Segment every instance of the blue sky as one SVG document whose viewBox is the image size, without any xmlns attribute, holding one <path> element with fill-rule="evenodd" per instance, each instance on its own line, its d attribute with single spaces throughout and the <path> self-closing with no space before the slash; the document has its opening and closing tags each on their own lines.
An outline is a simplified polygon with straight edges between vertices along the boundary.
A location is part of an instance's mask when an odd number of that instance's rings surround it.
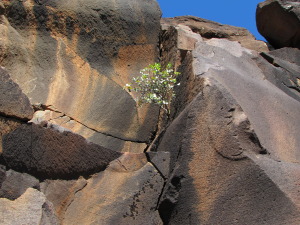
<svg viewBox="0 0 300 225">
<path fill-rule="evenodd" d="M 260 40 L 265 40 L 258 32 L 256 28 L 255 13 L 257 4 L 263 0 L 206 0 L 157 0 L 160 6 L 163 13 L 163 17 L 173 17 L 177 16 L 190 15 L 199 17 L 221 23 L 236 26 L 243 27 L 249 30 L 256 38 Z"/>
</svg>

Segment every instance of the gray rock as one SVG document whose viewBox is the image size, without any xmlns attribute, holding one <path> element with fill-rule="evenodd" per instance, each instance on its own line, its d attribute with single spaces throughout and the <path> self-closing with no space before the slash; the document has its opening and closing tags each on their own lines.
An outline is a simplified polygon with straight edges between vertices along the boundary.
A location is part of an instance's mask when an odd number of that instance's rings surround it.
<svg viewBox="0 0 300 225">
<path fill-rule="evenodd" d="M 17 118 L 23 120 L 29 120 L 32 118 L 33 114 L 33 108 L 32 108 L 28 98 L 27 97 L 22 91 L 18 85 L 14 82 L 12 80 L 7 72 L 2 68 L 0 68 L 0 114 L 8 117 L 12 117 Z"/>
<path fill-rule="evenodd" d="M 32 188 L 39 189 L 40 185 L 39 184 L 39 180 L 27 174 L 23 173 L 19 173 L 12 170 L 8 170 L 6 173 L 5 178 L 0 189 L 0 198 L 6 198 L 12 200 L 14 200 L 20 197 L 28 188 Z"/>
<path fill-rule="evenodd" d="M 158 170 L 165 179 L 169 176 L 170 164 L 170 152 L 164 152 L 160 151 L 162 152 L 146 152 L 147 157 L 149 161 L 150 162 L 152 163 L 154 167 Z"/>
<path fill-rule="evenodd" d="M 50 178 L 76 178 L 82 175 L 89 175 L 104 170 L 111 161 L 119 157 L 122 154 L 102 147 L 92 143 L 87 143 L 84 138 L 76 134 L 69 132 L 60 133 L 60 132 L 49 128 L 45 128 L 34 124 L 29 125 L 25 124 L 3 137 L 3 153 L 2 155 L 7 166 L 18 171 L 25 171 L 41 179 Z"/>
<path fill-rule="evenodd" d="M 0 223 L 4 225 L 20 224 L 37 225 L 43 224 L 48 225 L 54 225 L 58 224 L 55 216 L 51 210 L 51 204 L 47 202 L 45 196 L 40 192 L 35 189 L 29 188 L 21 197 L 13 201 L 6 199 L 0 199 L 0 212 L 1 216 L 0 219 Z"/>
<path fill-rule="evenodd" d="M 266 0 L 266 1 L 259 3 L 257 8 L 256 15 L 256 21 L 258 30 L 266 39 L 272 46 L 276 48 L 289 47 L 293 47 L 300 48 L 300 5 L 299 1 L 273 0 Z"/>
</svg>

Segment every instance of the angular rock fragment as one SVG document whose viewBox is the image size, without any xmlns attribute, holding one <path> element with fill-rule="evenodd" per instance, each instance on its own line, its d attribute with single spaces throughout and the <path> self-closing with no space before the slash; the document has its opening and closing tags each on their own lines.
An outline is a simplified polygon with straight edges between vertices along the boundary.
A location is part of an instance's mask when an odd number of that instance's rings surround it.
<svg viewBox="0 0 300 225">
<path fill-rule="evenodd" d="M 12 170 L 8 170 L 5 174 L 5 178 L 1 186 L 0 187 L 0 198 L 6 198 L 12 200 L 14 200 L 20 197 L 28 188 L 32 188 L 39 189 L 40 185 L 38 180 L 28 174 L 23 173 L 19 173 Z"/>
<path fill-rule="evenodd" d="M 300 5 L 299 1 L 289 0 L 267 0 L 258 4 L 256 14 L 256 21 L 258 30 L 266 39 L 273 47 L 278 48 L 287 47 L 291 47 L 300 48 Z"/>
<path fill-rule="evenodd" d="M 0 115 L 4 115 L 2 116 L 17 118 L 23 120 L 29 120 L 32 118 L 33 114 L 33 109 L 27 97 L 22 91 L 19 86 L 12 80 L 7 72 L 2 68 L 0 68 Z"/>
</svg>

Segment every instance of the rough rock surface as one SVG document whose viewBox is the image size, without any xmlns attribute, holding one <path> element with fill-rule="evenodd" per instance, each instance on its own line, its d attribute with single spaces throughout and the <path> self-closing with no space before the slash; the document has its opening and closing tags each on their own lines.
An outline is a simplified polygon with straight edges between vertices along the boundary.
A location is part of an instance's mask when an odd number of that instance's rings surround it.
<svg viewBox="0 0 300 225">
<path fill-rule="evenodd" d="M 243 47 L 251 49 L 260 52 L 264 51 L 268 51 L 268 47 L 264 42 L 256 40 L 255 38 L 246 28 L 236 27 L 228 25 L 224 25 L 219 23 L 204 19 L 192 16 L 178 16 L 180 17 L 168 18 L 161 18 L 161 22 L 163 29 L 168 29 L 169 26 L 185 25 L 191 29 L 195 33 L 200 34 L 203 38 L 207 39 L 216 38 L 225 38 L 232 41 L 236 41 L 240 42 Z"/>
<path fill-rule="evenodd" d="M 25 94 L 22 91 L 18 85 L 14 82 L 12 80 L 7 72 L 2 68 L 0 68 L 0 115 L 8 117 L 12 117 L 17 118 L 23 120 L 29 120 L 32 118 L 33 114 L 33 109 L 30 104 L 29 100 Z"/>
<path fill-rule="evenodd" d="M 28 188 L 32 188 L 39 189 L 40 185 L 39 186 L 39 181 L 35 178 L 27 174 L 23 173 L 19 173 L 15 171 L 11 170 L 8 170 L 5 174 L 5 176 L 2 185 L 0 185 L 0 198 L 6 198 L 12 200 L 14 200 L 20 197 Z"/>
<path fill-rule="evenodd" d="M 89 128 L 114 137 L 130 141 L 147 142 L 154 130 L 159 112 L 156 107 L 149 107 L 137 108 L 134 99 L 122 88 L 132 76 L 139 74 L 139 70 L 158 59 L 158 36 L 160 29 L 160 21 L 161 13 L 156 0 L 143 1 L 133 0 L 122 1 L 96 0 L 40 1 L 29 0 L 23 1 L 13 0 L 15 1 L 3 1 L 7 11 L 0 24 L 0 59 L 1 65 L 5 66 L 11 74 L 14 81 L 18 83 L 33 104 L 41 104 L 54 107 Z"/>
<path fill-rule="evenodd" d="M 143 153 L 146 147 L 147 147 L 146 143 L 141 143 L 137 142 L 127 141 L 101 133 L 87 127 L 73 119 L 67 116 L 63 113 L 47 109 L 45 110 L 39 110 L 34 113 L 33 118 L 30 122 L 37 124 L 47 124 L 47 127 L 62 127 L 59 129 L 64 129 L 69 130 L 82 136 L 89 141 L 102 146 L 109 149 L 113 149 L 115 151 L 122 152 Z"/>
<path fill-rule="evenodd" d="M 299 168 L 299 127 L 300 103 L 296 99 L 282 91 L 271 83 L 281 83 L 284 78 L 279 76 L 270 77 L 269 70 L 265 71 L 256 63 L 262 61 L 270 67 L 278 68 L 277 64 L 270 63 L 258 54 L 241 47 L 239 43 L 220 39 L 210 39 L 196 42 L 194 50 L 188 51 L 181 49 L 179 45 L 174 49 L 165 48 L 162 53 L 166 57 L 177 58 L 181 60 L 177 67 L 182 73 L 180 80 L 181 85 L 177 90 L 177 99 L 174 104 L 177 110 L 176 117 L 162 137 L 157 151 L 167 151 L 171 152 L 170 175 L 164 190 L 159 209 L 161 217 L 166 224 L 295 224 L 300 222 L 299 211 L 300 207 L 298 194 L 300 190 L 298 183 L 300 178 L 297 174 Z M 173 30 L 169 29 L 165 34 L 166 40 L 162 42 L 164 46 L 174 42 L 167 34 Z M 287 60 L 287 56 L 279 52 L 270 52 L 271 57 L 282 55 L 282 59 Z M 288 68 L 295 68 L 297 60 L 292 58 Z M 286 52 L 293 50 L 282 50 Z"/>
<path fill-rule="evenodd" d="M 74 199 L 66 211 L 63 223 L 68 224 L 120 224 L 128 225 L 131 224 L 147 224 L 151 225 L 156 224 L 163 224 L 156 209 L 159 197 L 163 187 L 164 181 L 158 171 L 154 168 L 152 164 L 147 161 L 145 154 L 129 154 L 127 153 L 111 163 L 109 167 L 103 172 L 96 174 L 89 179 L 86 186 L 80 191 L 76 193 Z"/>
<path fill-rule="evenodd" d="M 28 224 L 32 225 L 49 224 L 54 225 L 58 224 L 57 220 L 52 207 L 51 203 L 47 202 L 46 198 L 43 193 L 31 188 L 29 188 L 21 197 L 13 201 L 6 199 L 0 198 L 0 224 L 6 225 L 19 224 Z"/>
<path fill-rule="evenodd" d="M 92 143 L 88 143 L 84 138 L 80 136 L 67 131 L 60 132 L 56 130 L 43 127 L 34 124 L 30 125 L 25 124 L 3 137 L 3 151 L 2 156 L 6 165 L 18 171 L 24 171 L 34 175 L 40 179 L 51 178 L 75 178 L 81 175 L 89 175 L 102 170 L 113 160 L 119 157 L 122 154 L 102 147 Z"/>
<path fill-rule="evenodd" d="M 258 30 L 266 39 L 272 46 L 276 48 L 289 47 L 293 47 L 300 48 L 300 2 L 297 0 L 267 0 L 258 4 L 256 15 L 256 21 Z"/>
</svg>

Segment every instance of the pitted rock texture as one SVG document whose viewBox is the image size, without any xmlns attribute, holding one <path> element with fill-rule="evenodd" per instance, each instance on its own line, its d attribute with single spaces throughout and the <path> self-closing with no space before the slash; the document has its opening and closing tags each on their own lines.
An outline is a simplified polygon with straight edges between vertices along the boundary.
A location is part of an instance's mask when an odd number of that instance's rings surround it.
<svg viewBox="0 0 300 225">
<path fill-rule="evenodd" d="M 43 127 L 33 124 L 29 125 L 25 124 L 3 137 L 3 151 L 2 156 L 6 165 L 18 171 L 24 171 L 41 179 L 45 179 L 50 178 L 54 179 L 61 178 L 76 178 L 82 175 L 89 175 L 104 170 L 111 161 L 119 157 L 121 153 L 110 150 L 92 143 L 88 143 L 84 138 L 76 134 L 66 131 L 60 132 L 56 130 Z"/>
<path fill-rule="evenodd" d="M 256 21 L 258 30 L 266 39 L 273 47 L 278 48 L 287 47 L 291 47 L 300 48 L 300 2 L 297 0 L 266 0 L 266 1 L 259 3 L 257 8 L 256 15 Z"/>
<path fill-rule="evenodd" d="M 260 52 L 264 51 L 268 51 L 268 47 L 264 42 L 256 40 L 254 36 L 245 28 L 231 26 L 229 25 L 225 25 L 215 22 L 197 17 L 191 16 L 178 16 L 180 17 L 168 18 L 162 18 L 161 20 L 162 28 L 166 30 L 169 26 L 184 25 L 188 27 L 195 33 L 200 34 L 203 38 L 207 39 L 216 38 L 225 38 L 232 41 L 236 41 L 240 42 L 243 47 L 251 49 Z"/>
<path fill-rule="evenodd" d="M 5 66 L 11 74 L 14 81 L 19 84 L 21 88 L 33 104 L 39 103 L 56 108 L 70 117 L 90 128 L 114 137 L 130 141 L 148 141 L 155 128 L 159 110 L 155 107 L 137 108 L 134 99 L 122 88 L 131 78 L 137 75 L 141 69 L 158 59 L 158 36 L 160 29 L 160 20 L 161 14 L 157 1 L 120 0 L 114 1 L 104 0 L 70 0 L 40 1 L 28 0 L 22 1 L 3 1 L 7 11 L 0 24 L 0 59 L 1 65 Z"/>
<path fill-rule="evenodd" d="M 12 80 L 7 72 L 2 68 L 0 68 L 0 115 L 4 115 L 2 116 L 17 118 L 23 120 L 29 120 L 32 118 L 33 114 L 33 108 L 32 108 L 28 98 L 27 97 L 22 91 L 19 86 Z"/>
</svg>

